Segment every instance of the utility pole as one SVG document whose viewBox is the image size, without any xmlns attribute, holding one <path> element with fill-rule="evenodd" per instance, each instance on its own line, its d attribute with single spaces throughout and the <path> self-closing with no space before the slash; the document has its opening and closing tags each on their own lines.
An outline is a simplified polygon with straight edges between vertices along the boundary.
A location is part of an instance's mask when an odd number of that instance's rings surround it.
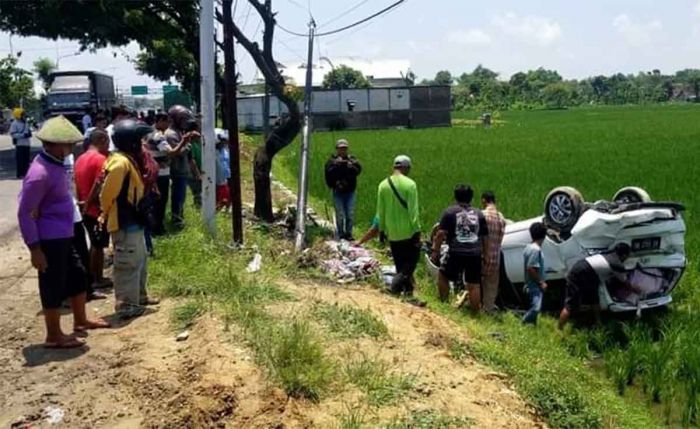
<svg viewBox="0 0 700 429">
<path fill-rule="evenodd" d="M 240 147 L 238 131 L 237 106 L 236 94 L 237 90 L 236 64 L 235 60 L 232 6 L 233 0 L 223 0 L 222 7 L 224 26 L 224 51 L 225 73 L 225 85 L 224 94 L 227 110 L 224 112 L 229 133 L 229 144 L 231 176 L 229 180 L 229 189 L 232 208 L 232 240 L 234 245 L 243 245 L 243 239 L 241 182 L 240 169 Z"/>
<path fill-rule="evenodd" d="M 316 24 L 312 18 L 309 24 L 309 30 L 308 51 L 304 106 L 304 114 L 302 130 L 302 139 L 299 174 L 299 185 L 297 199 L 295 249 L 298 253 L 304 247 L 306 214 L 308 190 L 308 165 L 311 125 L 311 107 L 312 85 L 313 61 L 313 50 L 314 36 Z"/>
<path fill-rule="evenodd" d="M 215 88 L 214 47 L 215 42 L 214 19 L 214 0 L 200 0 L 200 30 L 199 34 L 200 42 L 200 84 L 203 146 L 202 151 L 202 164 L 203 169 L 202 180 L 202 212 L 205 225 L 211 235 L 215 235 L 216 231 L 215 212 L 215 169 L 216 155 L 215 150 L 216 138 L 214 130 Z"/>
</svg>

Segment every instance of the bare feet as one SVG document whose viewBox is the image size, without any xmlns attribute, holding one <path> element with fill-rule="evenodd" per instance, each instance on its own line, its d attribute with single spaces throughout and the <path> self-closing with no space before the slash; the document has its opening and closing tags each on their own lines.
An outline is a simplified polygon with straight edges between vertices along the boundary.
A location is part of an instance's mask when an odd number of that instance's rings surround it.
<svg viewBox="0 0 700 429">
<path fill-rule="evenodd" d="M 98 319 L 94 320 L 89 320 L 79 325 L 74 325 L 74 332 L 84 332 L 88 330 L 103 329 L 110 328 L 111 324 L 103 319 Z"/>
</svg>

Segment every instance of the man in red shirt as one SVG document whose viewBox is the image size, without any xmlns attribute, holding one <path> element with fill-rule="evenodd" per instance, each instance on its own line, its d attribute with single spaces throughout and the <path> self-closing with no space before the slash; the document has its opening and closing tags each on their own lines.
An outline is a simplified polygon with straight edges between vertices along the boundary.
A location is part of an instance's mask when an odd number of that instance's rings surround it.
<svg viewBox="0 0 700 429">
<path fill-rule="evenodd" d="M 100 214 L 99 195 L 102 182 L 102 176 L 103 166 L 109 153 L 109 136 L 106 131 L 99 129 L 94 129 L 90 135 L 90 144 L 88 150 L 78 158 L 75 164 L 75 177 L 77 198 L 82 211 L 83 221 L 91 241 L 90 260 L 90 272 L 95 283 L 93 288 L 107 287 L 111 285 L 111 280 L 103 278 L 104 258 L 104 248 L 109 245 L 109 235 L 103 226 L 98 223 L 98 218 Z"/>
</svg>

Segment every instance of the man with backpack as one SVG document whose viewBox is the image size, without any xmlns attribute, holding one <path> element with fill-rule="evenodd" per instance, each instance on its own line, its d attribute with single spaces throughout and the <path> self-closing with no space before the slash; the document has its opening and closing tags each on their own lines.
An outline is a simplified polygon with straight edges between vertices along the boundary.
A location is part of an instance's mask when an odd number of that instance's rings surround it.
<svg viewBox="0 0 700 429">
<path fill-rule="evenodd" d="M 408 177 L 412 166 L 411 159 L 404 155 L 399 155 L 394 160 L 392 175 L 381 182 L 378 188 L 377 207 L 378 230 L 386 234 L 389 241 L 392 255 L 396 269 L 396 275 L 387 291 L 392 295 L 399 296 L 403 293 L 408 302 L 421 306 L 426 304 L 417 300 L 413 296 L 415 282 L 413 276 L 420 257 L 421 237 L 421 229 L 417 187 L 415 182 Z"/>
</svg>

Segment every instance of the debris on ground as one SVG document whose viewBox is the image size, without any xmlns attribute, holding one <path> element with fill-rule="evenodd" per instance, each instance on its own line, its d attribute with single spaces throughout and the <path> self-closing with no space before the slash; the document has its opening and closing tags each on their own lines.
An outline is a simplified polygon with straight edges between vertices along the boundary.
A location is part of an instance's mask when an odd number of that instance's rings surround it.
<svg viewBox="0 0 700 429">
<path fill-rule="evenodd" d="M 324 244 L 327 250 L 327 257 L 321 261 L 320 268 L 340 283 L 346 283 L 366 279 L 378 271 L 380 264 L 372 255 L 368 250 L 358 246 L 354 246 L 346 240 L 339 241 L 326 241 Z"/>
<path fill-rule="evenodd" d="M 246 272 L 250 273 L 254 273 L 259 271 L 261 269 L 262 263 L 262 256 L 261 254 L 256 252 L 253 258 L 247 266 L 246 268 Z"/>
<path fill-rule="evenodd" d="M 63 420 L 65 416 L 65 411 L 61 408 L 57 406 L 48 406 L 43 410 L 46 415 L 46 422 L 50 425 L 59 425 Z"/>
<path fill-rule="evenodd" d="M 190 332 L 186 330 L 182 332 L 176 336 L 176 341 L 180 342 L 185 341 L 189 338 Z"/>
</svg>

